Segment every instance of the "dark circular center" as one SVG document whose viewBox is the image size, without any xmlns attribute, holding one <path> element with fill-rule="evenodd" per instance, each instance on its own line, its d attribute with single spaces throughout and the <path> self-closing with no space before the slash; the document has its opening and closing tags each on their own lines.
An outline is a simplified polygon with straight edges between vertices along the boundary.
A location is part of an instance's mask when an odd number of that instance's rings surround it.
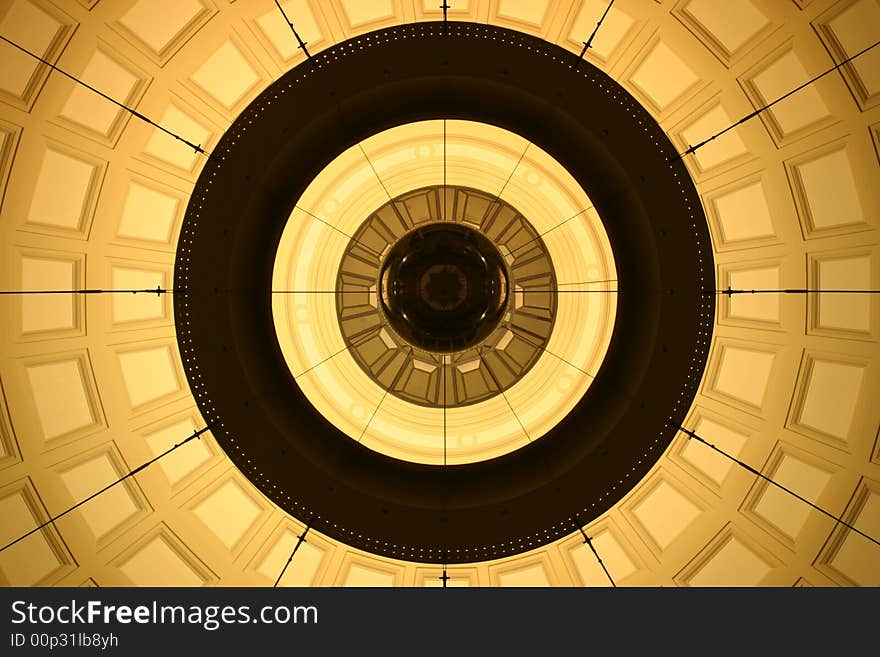
<svg viewBox="0 0 880 657">
<path fill-rule="evenodd" d="M 420 283 L 420 292 L 421 300 L 433 309 L 441 311 L 453 310 L 458 307 L 466 300 L 468 288 L 467 279 L 461 269 L 453 264 L 437 264 L 428 268 L 421 278 Z"/>
<path fill-rule="evenodd" d="M 497 248 L 478 231 L 460 224 L 438 222 L 418 228 L 406 234 L 390 249 L 379 271 L 380 304 L 388 322 L 398 335 L 415 347 L 434 352 L 455 352 L 471 347 L 487 338 L 498 325 L 507 309 L 508 297 L 508 275 L 505 263 Z"/>
</svg>

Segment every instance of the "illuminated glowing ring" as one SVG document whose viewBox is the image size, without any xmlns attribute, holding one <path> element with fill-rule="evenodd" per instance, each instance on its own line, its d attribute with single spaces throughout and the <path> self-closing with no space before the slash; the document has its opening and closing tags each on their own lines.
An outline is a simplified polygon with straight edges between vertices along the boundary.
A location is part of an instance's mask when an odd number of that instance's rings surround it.
<svg viewBox="0 0 880 657">
<path fill-rule="evenodd" d="M 399 26 L 363 35 L 329 48 L 274 82 L 241 114 L 221 140 L 197 181 L 183 224 L 176 257 L 175 286 L 187 291 L 175 297 L 175 319 L 183 364 L 199 408 L 220 444 L 241 471 L 279 506 L 326 535 L 373 553 L 423 562 L 466 562 L 504 557 L 543 545 L 569 534 L 610 508 L 647 473 L 673 438 L 697 391 L 709 348 L 715 298 L 703 291 L 715 288 L 710 239 L 699 196 L 672 143 L 645 109 L 610 77 L 566 50 L 534 37 L 489 25 L 425 23 Z M 567 417 L 541 440 L 497 459 L 450 467 L 414 464 L 377 454 L 347 439 L 308 404 L 286 366 L 275 337 L 271 309 L 272 257 L 293 204 L 314 176 L 343 149 L 396 124 L 446 117 L 484 121 L 520 134 L 553 155 L 585 189 L 605 223 L 620 277 L 617 316 L 612 342 L 595 382 Z"/>
</svg>

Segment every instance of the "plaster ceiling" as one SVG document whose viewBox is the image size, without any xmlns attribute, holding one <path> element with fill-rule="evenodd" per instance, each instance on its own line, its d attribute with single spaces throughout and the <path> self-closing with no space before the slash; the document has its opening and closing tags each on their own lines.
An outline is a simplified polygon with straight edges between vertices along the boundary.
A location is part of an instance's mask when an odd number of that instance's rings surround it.
<svg viewBox="0 0 880 657">
<path fill-rule="evenodd" d="M 48 295 L 0 298 L 0 542 L 8 542 L 204 426 L 181 368 L 169 296 Z M 179 226 L 204 157 L 0 42 L 0 183 L 2 187 L 0 289 L 170 287 Z M 878 418 L 880 308 L 874 295 L 747 295 L 719 298 L 709 363 L 686 425 L 752 466 L 875 537 L 880 535 L 880 454 Z M 779 288 L 878 289 L 878 147 L 880 143 L 880 49 L 876 49 L 686 157 L 712 230 L 718 288 Z M 0 3 L 0 32 L 208 150 L 259 90 L 304 59 L 273 2 L 260 0 L 6 0 Z M 0 555 L 0 582 L 13 585 L 272 585 L 304 528 L 254 489 L 208 434 Z M 880 31 L 878 0 L 664 0 L 618 0 L 585 57 L 628 88 L 683 150 L 872 43 Z M 880 548 L 680 434 L 650 473 L 612 509 L 585 529 L 618 585 L 879 585 Z M 439 585 L 439 568 L 372 556 L 311 531 L 281 583 L 289 585 Z M 491 23 L 533 34 L 578 53 L 607 5 L 603 0 L 452 0 L 449 19 Z M 281 4 L 312 52 L 383 26 L 441 18 L 435 0 L 295 0 Z M 450 567 L 451 585 L 607 585 L 606 577 L 577 532 L 541 549 L 507 559 Z M 389 161 L 383 176 L 411 189 L 406 162 Z M 533 167 L 515 168 L 513 180 L 527 189 Z"/>
</svg>

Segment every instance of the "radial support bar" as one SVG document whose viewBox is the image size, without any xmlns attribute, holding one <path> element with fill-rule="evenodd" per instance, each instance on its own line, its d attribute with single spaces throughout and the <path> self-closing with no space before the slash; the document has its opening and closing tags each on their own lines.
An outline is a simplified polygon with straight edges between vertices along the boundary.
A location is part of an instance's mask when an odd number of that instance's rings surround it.
<svg viewBox="0 0 880 657">
<path fill-rule="evenodd" d="M 306 525 L 302 534 L 297 537 L 297 541 L 288 559 L 273 585 L 273 588 L 278 586 L 285 573 L 302 543 L 306 541 L 306 537 L 315 519 L 313 514 Z"/>
<path fill-rule="evenodd" d="M 578 61 L 575 66 L 576 69 L 580 64 L 580 63 L 584 58 L 588 49 L 592 47 L 592 43 L 597 33 L 604 21 L 615 1 L 611 0 L 604 11 L 587 41 L 583 42 L 583 48 L 579 55 Z"/>
<path fill-rule="evenodd" d="M 304 41 L 297 32 L 278 0 L 274 1 L 293 34 L 298 44 L 298 48 L 302 50 L 312 66 L 316 65 L 314 60 L 307 48 L 307 42 Z"/>
<path fill-rule="evenodd" d="M 97 295 L 100 294 L 155 294 L 159 296 L 166 294 L 185 293 L 184 289 L 165 289 L 158 286 L 156 288 L 140 289 L 87 289 L 65 290 L 22 290 L 0 291 L 0 295 L 39 295 L 62 294 Z"/>
<path fill-rule="evenodd" d="M 738 459 L 729 454 L 703 438 L 694 432 L 679 425 L 679 429 L 691 438 L 703 444 L 732 461 L 753 474 L 773 485 L 808 505 L 828 517 L 843 525 L 852 531 L 862 536 L 880 547 L 880 541 L 863 532 L 841 518 L 829 512 L 791 490 Z"/>
<path fill-rule="evenodd" d="M 749 294 L 799 294 L 803 295 L 808 294 L 880 294 L 880 290 L 850 289 L 808 289 L 800 288 L 778 289 L 754 289 L 750 290 L 740 289 L 729 288 L 722 290 L 706 290 L 704 294 L 711 295 L 725 295 L 729 297 L 734 295 Z"/>
<path fill-rule="evenodd" d="M 740 125 L 757 116 L 768 109 L 833 72 L 879 45 L 880 41 L 877 41 L 863 49 L 781 96 L 772 102 L 768 103 L 743 117 L 739 120 L 713 135 L 707 138 L 695 145 L 689 147 L 683 152 L 672 158 L 673 161 L 680 159 L 689 154 L 692 154 L 705 145 Z"/>
<path fill-rule="evenodd" d="M 199 430 L 196 431 L 187 438 L 179 443 L 177 443 L 170 448 L 109 484 L 62 512 L 51 517 L 44 522 L 1 548 L 0 552 L 2 552 L 18 543 L 29 536 L 37 532 L 110 489 L 136 474 L 191 441 L 198 438 L 214 425 L 210 424 Z"/>
<path fill-rule="evenodd" d="M 607 577 L 612 586 L 616 588 L 617 586 L 604 563 L 598 553 L 590 538 L 586 533 L 583 528 L 579 526 L 578 529 L 584 539 L 584 543 L 588 545 L 590 549 L 593 553 L 597 561 Z"/>
<path fill-rule="evenodd" d="M 192 148 L 195 152 L 206 155 L 210 158 L 214 158 L 214 155 L 202 148 L 200 144 L 196 144 L 161 126 L 142 114 L 102 92 L 94 87 L 61 69 L 55 65 L 20 45 L 1 35 L 0 39 L 24 53 L 39 61 L 78 84 L 88 89 L 117 106 L 150 125 L 158 129 L 168 135 Z"/>
</svg>

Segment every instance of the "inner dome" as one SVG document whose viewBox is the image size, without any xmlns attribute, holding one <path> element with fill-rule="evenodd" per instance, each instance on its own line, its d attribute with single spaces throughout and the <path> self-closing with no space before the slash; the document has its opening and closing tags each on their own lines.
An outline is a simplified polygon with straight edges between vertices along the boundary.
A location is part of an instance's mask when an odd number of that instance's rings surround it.
<svg viewBox="0 0 880 657">
<path fill-rule="evenodd" d="M 278 343 L 292 377 L 314 408 L 355 442 L 393 458 L 431 465 L 474 463 L 508 454 L 541 438 L 564 418 L 589 388 L 607 353 L 617 314 L 617 268 L 603 221 L 587 194 L 561 164 L 539 146 L 510 131 L 475 121 L 437 119 L 404 124 L 375 134 L 337 156 L 313 180 L 292 209 L 275 254 L 273 277 L 273 317 Z M 503 255 L 509 271 L 508 308 L 494 332 L 479 345 L 460 352 L 430 352 L 408 345 L 384 319 L 379 298 L 379 268 L 392 247 L 412 229 L 443 221 L 469 226 L 486 236 Z"/>
<path fill-rule="evenodd" d="M 430 352 L 456 352 L 478 344 L 494 331 L 507 309 L 509 281 L 506 264 L 496 246 L 478 231 L 465 225 L 439 221 L 410 231 L 391 248 L 380 269 L 379 296 L 382 311 L 394 331 L 409 344 Z"/>
</svg>

